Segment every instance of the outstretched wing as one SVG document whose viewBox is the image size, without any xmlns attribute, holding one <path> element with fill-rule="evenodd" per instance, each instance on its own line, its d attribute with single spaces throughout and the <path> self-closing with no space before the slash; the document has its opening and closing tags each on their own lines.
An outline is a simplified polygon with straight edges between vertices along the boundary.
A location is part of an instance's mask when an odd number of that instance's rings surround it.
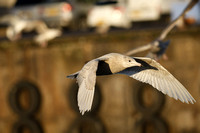
<svg viewBox="0 0 200 133">
<path fill-rule="evenodd" d="M 181 100 L 183 102 L 189 103 L 189 102 L 193 104 L 195 102 L 196 102 L 195 100 L 186 89 L 178 80 L 156 61 L 149 58 L 144 58 L 138 57 L 133 59 L 142 64 L 142 66 L 140 67 L 131 67 L 124 70 L 119 73 L 121 74 L 125 74 L 135 79 L 149 84 L 163 93 L 168 95 L 173 98 Z"/>
<path fill-rule="evenodd" d="M 78 95 L 78 99 L 77 97 L 79 109 L 82 114 L 83 115 L 85 111 L 89 111 L 91 108 L 93 100 L 95 87 L 96 79 L 96 72 L 98 64 L 98 61 L 96 60 L 91 60 L 91 61 L 84 65 L 82 69 L 79 72 L 77 77 L 77 81 L 79 86 Z"/>
</svg>

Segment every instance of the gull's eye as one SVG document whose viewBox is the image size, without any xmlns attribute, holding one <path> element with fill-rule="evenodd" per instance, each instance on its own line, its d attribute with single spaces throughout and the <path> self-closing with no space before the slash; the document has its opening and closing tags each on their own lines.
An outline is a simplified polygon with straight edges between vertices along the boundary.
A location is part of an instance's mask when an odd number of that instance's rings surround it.
<svg viewBox="0 0 200 133">
<path fill-rule="evenodd" d="M 127 60 L 130 62 L 131 62 L 131 60 Z"/>
</svg>

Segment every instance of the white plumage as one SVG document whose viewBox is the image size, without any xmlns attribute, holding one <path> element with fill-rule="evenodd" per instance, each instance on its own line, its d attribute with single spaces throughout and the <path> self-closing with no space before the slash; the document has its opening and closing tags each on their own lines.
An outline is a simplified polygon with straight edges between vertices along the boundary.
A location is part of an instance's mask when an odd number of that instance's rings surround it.
<svg viewBox="0 0 200 133">
<path fill-rule="evenodd" d="M 98 75 L 123 74 L 127 75 L 133 78 L 142 82 L 147 83 L 151 85 L 163 93 L 168 95 L 183 102 L 189 103 L 189 102 L 193 104 L 195 100 L 181 83 L 171 74 L 162 66 L 159 63 L 152 59 L 143 57 L 131 57 L 116 53 L 110 53 L 93 60 L 89 61 L 87 64 L 86 63 L 80 71 L 75 73 L 68 76 L 66 77 L 71 78 L 76 78 L 79 86 L 78 94 L 78 98 L 77 99 L 80 112 L 83 114 L 91 109 L 94 94 L 96 79 L 96 75 Z"/>
<path fill-rule="evenodd" d="M 99 61 L 91 61 L 87 63 L 79 73 L 77 77 L 77 81 L 79 86 L 78 97 L 78 105 L 81 113 L 84 114 L 85 111 L 89 111 L 91 108 L 94 94 L 96 79 L 96 73 L 98 62 Z"/>
</svg>

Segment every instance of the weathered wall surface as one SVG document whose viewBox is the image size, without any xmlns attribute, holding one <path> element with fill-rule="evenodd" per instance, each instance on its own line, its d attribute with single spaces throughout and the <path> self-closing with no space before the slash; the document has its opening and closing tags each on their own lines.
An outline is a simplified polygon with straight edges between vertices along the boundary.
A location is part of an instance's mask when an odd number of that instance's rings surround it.
<svg viewBox="0 0 200 133">
<path fill-rule="evenodd" d="M 17 42 L 7 44 L 7 41 L 0 42 L 0 133 L 9 133 L 19 127 L 25 121 L 31 125 L 35 123 L 39 123 L 44 133 L 91 132 L 126 133 L 138 132 L 145 127 L 141 126 L 146 121 L 151 123 L 146 128 L 149 132 L 154 131 L 153 125 L 158 130 L 175 133 L 180 132 L 200 132 L 199 122 L 200 124 L 200 55 L 200 31 L 193 29 L 188 31 L 174 32 L 168 37 L 172 40 L 167 53 L 169 59 L 166 61 L 161 60 L 160 63 L 172 73 L 188 90 L 197 101 L 194 105 L 190 104 L 185 104 L 175 100 L 167 96 L 165 97 L 150 87 L 123 75 L 102 76 L 97 78 L 97 84 L 94 103 L 92 112 L 82 116 L 78 113 L 77 109 L 76 100 L 77 86 L 74 80 L 68 79 L 65 76 L 77 71 L 83 66 L 85 62 L 107 53 L 114 52 L 124 53 L 133 48 L 147 43 L 155 39 L 160 32 L 154 32 L 150 31 L 146 32 L 142 31 L 135 33 L 134 31 L 121 33 L 111 33 L 107 35 L 91 35 L 59 38 L 51 42 L 49 48 L 40 48 L 34 45 L 28 40 L 24 40 Z M 34 84 L 38 89 L 40 94 L 40 105 L 30 106 L 39 98 L 34 95 L 32 99 L 30 98 L 32 93 L 24 92 L 16 92 L 18 87 L 28 83 Z M 137 92 L 138 88 L 146 88 L 150 88 L 146 90 L 143 95 Z M 142 96 L 143 101 L 140 106 L 136 105 Z M 19 100 L 9 102 L 14 95 Z M 141 53 L 136 56 L 142 56 L 146 53 Z M 153 116 L 150 112 L 156 112 Z M 18 106 L 18 102 L 22 107 Z M 31 112 L 31 107 L 34 108 Z"/>
</svg>

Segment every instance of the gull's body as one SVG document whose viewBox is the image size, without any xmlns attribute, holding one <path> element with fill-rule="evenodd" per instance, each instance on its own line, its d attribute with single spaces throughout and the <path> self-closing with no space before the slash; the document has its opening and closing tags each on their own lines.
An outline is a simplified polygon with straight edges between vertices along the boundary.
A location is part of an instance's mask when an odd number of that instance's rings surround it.
<svg viewBox="0 0 200 133">
<path fill-rule="evenodd" d="M 43 47 L 46 47 L 48 42 L 49 41 L 61 35 L 62 34 L 61 30 L 57 29 L 49 28 L 43 28 L 45 29 L 40 32 L 39 33 L 35 38 L 35 41 L 40 45 Z"/>
<path fill-rule="evenodd" d="M 85 111 L 89 111 L 91 109 L 94 93 L 96 80 L 96 76 L 103 75 L 120 74 L 124 74 L 142 82 L 148 83 L 163 93 L 169 95 L 169 96 L 187 103 L 194 103 L 195 101 L 194 99 L 181 83 L 178 80 L 156 61 L 152 59 L 144 57 L 131 57 L 116 53 L 111 53 L 92 60 L 85 64 L 81 70 L 75 73 L 68 76 L 66 77 L 71 78 L 76 78 L 79 86 L 78 95 L 78 102 L 79 110 L 83 115 Z"/>
<path fill-rule="evenodd" d="M 8 39 L 13 41 L 17 40 L 21 38 L 21 34 L 24 32 L 36 31 L 38 35 L 34 38 L 35 42 L 44 47 L 47 45 L 48 41 L 49 41 L 61 35 L 62 34 L 61 30 L 57 29 L 49 28 L 47 26 L 43 21 L 39 20 L 31 20 L 21 19 L 20 17 L 12 15 L 7 15 L 0 19 L 0 23 L 5 23 L 9 24 L 8 28 L 7 29 L 6 34 L 8 38 Z"/>
<path fill-rule="evenodd" d="M 15 16 L 14 18 L 14 15 L 12 19 L 11 17 L 8 23 L 9 23 L 9 25 L 6 31 L 6 34 L 9 40 L 13 40 L 11 41 L 17 40 L 21 38 L 21 35 L 24 29 L 29 26 L 29 21 L 27 20 L 20 19 L 20 18 Z"/>
<path fill-rule="evenodd" d="M 31 20 L 23 19 L 17 16 L 13 15 L 5 15 L 7 16 L 3 16 L 0 20 L 0 23 L 3 23 L 8 24 L 8 27 L 6 31 L 6 35 L 8 38 L 8 39 L 13 41 L 17 40 L 21 38 L 21 34 L 24 32 L 30 32 L 35 30 L 38 34 L 39 34 L 43 33 L 47 31 L 46 29 L 48 29 L 47 25 L 42 21 L 40 20 Z"/>
</svg>

